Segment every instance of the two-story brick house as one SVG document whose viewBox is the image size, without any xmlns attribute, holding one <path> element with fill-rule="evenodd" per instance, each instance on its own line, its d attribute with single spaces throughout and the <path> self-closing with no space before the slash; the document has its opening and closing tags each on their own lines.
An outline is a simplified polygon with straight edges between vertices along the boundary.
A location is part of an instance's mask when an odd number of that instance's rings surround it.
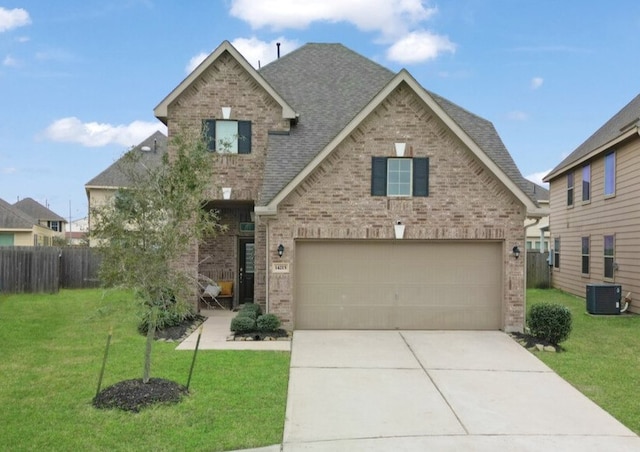
<svg viewBox="0 0 640 452">
<path fill-rule="evenodd" d="M 587 284 L 612 283 L 621 284 L 624 294 L 631 292 L 633 298 L 637 299 L 640 293 L 640 269 L 637 256 L 640 249 L 640 204 L 638 196 L 640 184 L 640 95 L 638 95 L 554 168 L 544 179 L 550 183 L 550 223 L 553 253 L 553 286 L 580 296 L 585 296 Z M 640 312 L 640 305 L 632 302 L 629 311 Z"/>
<path fill-rule="evenodd" d="M 168 126 L 169 137 L 184 130 L 202 131 L 209 140 L 217 171 L 211 176 L 208 208 L 218 209 L 228 232 L 195 246 L 182 263 L 211 278 L 233 280 L 235 302 L 255 301 L 282 318 L 286 328 L 331 329 L 489 329 L 522 330 L 524 318 L 524 219 L 543 214 L 491 123 L 422 88 L 406 70 L 395 73 L 338 44 L 308 44 L 256 71 L 226 40 L 155 108 L 155 115 Z M 522 250 L 522 259 L 513 250 Z"/>
</svg>

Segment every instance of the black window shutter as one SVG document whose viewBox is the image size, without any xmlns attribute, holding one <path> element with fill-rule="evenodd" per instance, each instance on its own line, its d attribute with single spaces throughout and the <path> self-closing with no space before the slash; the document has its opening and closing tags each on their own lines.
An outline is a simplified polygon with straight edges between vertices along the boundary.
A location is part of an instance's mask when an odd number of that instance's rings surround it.
<svg viewBox="0 0 640 452">
<path fill-rule="evenodd" d="M 202 136 L 206 143 L 208 151 L 215 151 L 215 119 L 204 119 L 202 122 Z"/>
<path fill-rule="evenodd" d="M 413 158 L 413 196 L 418 196 L 425 197 L 429 195 L 429 158 Z"/>
<path fill-rule="evenodd" d="M 251 153 L 251 121 L 238 121 L 238 154 L 247 154 Z"/>
<path fill-rule="evenodd" d="M 371 196 L 387 196 L 387 189 L 386 185 L 387 181 L 387 157 L 372 157 L 372 166 L 371 189 Z"/>
</svg>

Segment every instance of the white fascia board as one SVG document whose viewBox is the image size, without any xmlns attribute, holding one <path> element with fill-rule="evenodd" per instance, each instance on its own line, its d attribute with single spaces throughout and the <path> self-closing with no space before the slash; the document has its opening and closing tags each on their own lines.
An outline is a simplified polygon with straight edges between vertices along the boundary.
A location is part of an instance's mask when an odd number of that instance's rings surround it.
<svg viewBox="0 0 640 452">
<path fill-rule="evenodd" d="M 591 159 L 599 154 L 603 153 L 620 143 L 636 135 L 640 135 L 640 128 L 636 126 L 628 131 L 605 144 L 596 148 L 581 158 L 566 165 L 550 173 L 543 178 L 543 182 L 549 182 L 553 179 L 561 175 L 565 172 Z"/>
</svg>

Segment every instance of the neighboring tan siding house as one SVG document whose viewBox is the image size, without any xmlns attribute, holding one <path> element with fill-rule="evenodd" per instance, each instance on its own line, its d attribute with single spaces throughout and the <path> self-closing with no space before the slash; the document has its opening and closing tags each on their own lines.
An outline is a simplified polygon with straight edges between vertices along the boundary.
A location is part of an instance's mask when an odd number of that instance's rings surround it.
<svg viewBox="0 0 640 452">
<path fill-rule="evenodd" d="M 548 252 L 550 248 L 549 215 L 545 215 L 544 217 L 527 220 L 525 223 L 526 235 L 526 250 L 536 250 L 542 252 Z M 548 209 L 549 203 L 549 190 L 535 183 L 528 181 L 533 192 L 533 195 L 540 207 Z"/>
<path fill-rule="evenodd" d="M 88 219 L 88 231 L 90 237 L 92 222 L 92 213 L 94 209 L 111 201 L 117 190 L 128 186 L 131 182 L 123 170 L 122 166 L 123 156 L 98 175 L 85 184 L 85 190 L 87 195 L 89 216 Z M 139 153 L 138 165 L 153 166 L 158 165 L 167 150 L 167 137 L 162 133 L 158 131 L 127 152 L 132 152 Z M 90 238 L 90 246 L 96 246 L 95 240 Z"/>
<path fill-rule="evenodd" d="M 212 174 L 208 208 L 217 209 L 229 230 L 196 246 L 180 262 L 210 279 L 233 281 L 234 304 L 254 301 L 281 318 L 287 329 L 496 329 L 523 331 L 525 309 L 524 258 L 515 259 L 512 248 L 525 249 L 524 219 L 544 215 L 491 123 L 422 88 L 406 70 L 395 73 L 339 44 L 308 44 L 256 71 L 229 42 L 225 41 L 156 107 L 155 115 L 168 126 L 169 138 L 185 129 L 202 131 L 210 143 L 216 171 Z M 396 155 L 396 143 L 403 143 L 404 154 Z"/>
<path fill-rule="evenodd" d="M 49 246 L 53 244 L 53 239 L 58 233 L 47 227 L 41 225 L 37 219 L 32 217 L 19 208 L 0 199 L 0 246 Z"/>
<path fill-rule="evenodd" d="M 640 94 L 615 115 L 549 173 L 544 179 L 550 183 L 550 223 L 554 260 L 552 283 L 554 287 L 585 297 L 587 283 L 621 283 L 623 294 L 631 292 L 633 301 L 629 309 L 634 312 L 640 312 L 640 266 L 637 261 L 640 250 L 640 203 L 638 198 L 640 185 Z"/>
</svg>

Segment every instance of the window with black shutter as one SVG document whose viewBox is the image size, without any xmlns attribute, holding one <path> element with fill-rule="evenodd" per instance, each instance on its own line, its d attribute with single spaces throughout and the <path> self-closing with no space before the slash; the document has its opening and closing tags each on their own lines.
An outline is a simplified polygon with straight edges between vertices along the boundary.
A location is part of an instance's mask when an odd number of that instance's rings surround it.
<svg viewBox="0 0 640 452">
<path fill-rule="evenodd" d="M 371 196 L 392 196 L 399 197 L 406 196 L 425 197 L 429 195 L 429 158 L 402 158 L 380 157 L 372 157 Z"/>
<path fill-rule="evenodd" d="M 239 154 L 251 154 L 251 121 L 218 120 L 210 119 L 205 119 L 202 123 L 202 134 L 209 150 L 213 152 Z"/>
</svg>

